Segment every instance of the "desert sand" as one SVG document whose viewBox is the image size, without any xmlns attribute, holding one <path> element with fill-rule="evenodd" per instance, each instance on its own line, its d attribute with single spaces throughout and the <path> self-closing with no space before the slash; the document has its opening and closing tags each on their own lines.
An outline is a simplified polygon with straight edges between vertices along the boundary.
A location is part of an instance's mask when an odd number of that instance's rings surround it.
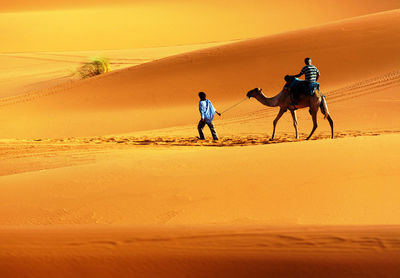
<svg viewBox="0 0 400 278">
<path fill-rule="evenodd" d="M 0 45 L 0 52 L 75 51 L 113 49 L 123 49 L 190 44 L 253 38 L 295 30 L 352 17 L 370 14 L 399 8 L 397 0 L 350 0 L 346 2 L 331 0 L 318 1 L 308 0 L 299 1 L 287 0 L 284 6 L 280 1 L 260 0 L 250 0 L 245 2 L 240 0 L 188 0 L 184 1 L 176 0 L 165 1 L 155 0 L 61 0 L 55 1 L 47 0 L 33 2 L 29 0 L 3 1 L 0 10 L 0 38 L 6 42 Z"/>
<path fill-rule="evenodd" d="M 400 147 L 400 94 L 400 9 L 360 16 L 253 39 L 141 49 L 62 51 L 1 53 L 0 114 L 0 277 L 400 277 Z M 304 141 L 313 126 L 307 109 L 299 110 L 300 139 L 295 139 L 290 113 L 286 113 L 278 123 L 276 140 L 271 141 L 272 122 L 278 111 L 262 105 L 254 99 L 248 100 L 214 120 L 220 139 L 217 143 L 209 139 L 197 141 L 198 102 L 197 91 L 205 91 L 219 111 L 223 111 L 244 98 L 248 90 L 259 86 L 268 97 L 279 93 L 284 84 L 283 75 L 299 73 L 305 56 L 310 56 L 321 72 L 320 83 L 335 124 L 335 139 L 329 139 L 329 124 L 319 115 L 319 128 L 310 141 Z M 69 67 L 75 68 L 88 57 L 101 54 L 109 57 L 114 70 L 106 74 L 83 80 L 72 76 Z"/>
<path fill-rule="evenodd" d="M 121 133 L 177 126 L 195 122 L 198 118 L 196 93 L 201 90 L 207 92 L 219 110 L 245 97 L 247 91 L 255 87 L 262 87 L 267 96 L 278 94 L 284 84 L 283 79 L 284 74 L 297 74 L 302 67 L 304 56 L 312 56 L 321 71 L 321 89 L 329 97 L 331 92 L 336 99 L 344 98 L 384 89 L 389 90 L 388 95 L 395 94 L 399 79 L 399 54 L 397 54 L 400 44 L 398 25 L 400 19 L 399 10 L 347 20 L 303 30 L 255 39 L 183 54 L 143 64 L 123 70 L 118 70 L 92 79 L 82 80 L 57 87 L 52 87 L 26 94 L 3 99 L 1 104 L 0 118 L 5 119 L 0 126 L 0 134 L 7 134 L 7 138 L 26 138 L 82 136 Z M 262 106 L 249 102 L 233 114 L 225 114 L 224 119 L 253 112 Z M 384 101 L 367 98 L 371 101 L 376 101 L 381 108 L 378 113 L 391 113 L 397 106 L 396 101 Z M 354 117 L 362 117 L 361 108 L 352 106 L 344 109 Z M 332 115 L 340 117 L 344 112 L 336 110 L 339 105 L 330 107 Z M 392 118 L 384 125 L 397 123 L 396 118 Z M 376 120 L 368 124 L 376 128 Z"/>
<path fill-rule="evenodd" d="M 184 52 L 188 52 L 200 49 L 231 43 L 232 41 L 172 46 L 156 47 L 110 50 L 75 51 L 42 52 L 24 52 L 0 53 L 0 67 L 1 71 L 0 76 L 1 83 L 0 90 L 0 97 L 5 97 L 16 96 L 38 91 L 52 87 L 66 85 L 81 78 L 78 73 L 77 70 L 81 65 L 96 57 L 105 57 L 110 60 L 110 66 L 111 70 L 116 70 L 125 68 L 160 59 L 164 57 L 171 56 Z"/>
</svg>

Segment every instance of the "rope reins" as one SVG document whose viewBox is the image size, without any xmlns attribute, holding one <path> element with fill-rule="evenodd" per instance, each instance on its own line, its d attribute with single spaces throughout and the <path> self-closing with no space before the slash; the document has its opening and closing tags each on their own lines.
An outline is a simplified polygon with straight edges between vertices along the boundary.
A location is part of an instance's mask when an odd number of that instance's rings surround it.
<svg viewBox="0 0 400 278">
<path fill-rule="evenodd" d="M 235 104 L 229 107 L 221 112 L 221 115 L 237 106 L 248 99 L 248 97 L 245 97 L 245 98 L 241 100 Z"/>
</svg>

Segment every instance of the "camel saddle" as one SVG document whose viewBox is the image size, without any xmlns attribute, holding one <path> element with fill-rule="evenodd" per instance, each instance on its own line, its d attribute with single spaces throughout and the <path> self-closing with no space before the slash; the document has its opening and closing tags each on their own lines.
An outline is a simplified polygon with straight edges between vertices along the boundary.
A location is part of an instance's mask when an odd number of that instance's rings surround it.
<svg viewBox="0 0 400 278">
<path fill-rule="evenodd" d="M 284 79 L 285 79 L 286 83 L 284 87 L 290 94 L 292 102 L 292 103 L 297 104 L 297 100 L 299 99 L 300 95 L 314 95 L 316 89 L 317 90 L 319 91 L 319 83 L 317 82 L 311 82 L 303 80 L 301 80 L 292 76 L 286 75 Z"/>
</svg>

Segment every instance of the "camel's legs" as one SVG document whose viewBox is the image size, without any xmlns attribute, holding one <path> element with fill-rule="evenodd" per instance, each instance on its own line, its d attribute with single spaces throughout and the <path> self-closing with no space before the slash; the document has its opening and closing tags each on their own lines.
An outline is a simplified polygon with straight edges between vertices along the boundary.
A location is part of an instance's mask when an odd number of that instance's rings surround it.
<svg viewBox="0 0 400 278">
<path fill-rule="evenodd" d="M 273 130 L 272 139 L 271 137 L 272 141 L 274 139 L 276 126 L 277 123 L 281 117 L 281 116 L 287 111 L 281 108 L 277 116 L 273 122 Z"/>
<path fill-rule="evenodd" d="M 298 125 L 296 111 L 294 110 L 290 110 L 293 120 L 293 124 L 295 129 L 296 137 L 296 139 L 300 138 L 298 136 Z"/>
<path fill-rule="evenodd" d="M 327 119 L 330 125 L 331 129 L 331 137 L 333 140 L 334 136 L 333 123 L 333 121 L 332 119 L 329 114 L 327 117 Z"/>
<path fill-rule="evenodd" d="M 311 112 L 313 123 L 313 128 L 310 134 L 306 139 L 307 140 L 311 139 L 309 138 L 311 137 L 318 126 L 317 121 L 317 114 L 318 110 L 315 110 L 311 111 Z"/>
</svg>

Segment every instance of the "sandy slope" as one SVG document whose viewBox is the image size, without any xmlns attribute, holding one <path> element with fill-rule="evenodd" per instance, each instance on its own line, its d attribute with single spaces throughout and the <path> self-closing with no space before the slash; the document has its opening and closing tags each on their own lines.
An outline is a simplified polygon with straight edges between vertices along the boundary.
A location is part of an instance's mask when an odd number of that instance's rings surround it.
<svg viewBox="0 0 400 278">
<path fill-rule="evenodd" d="M 118 49 L 172 45 L 177 45 L 259 37 L 303 28 L 346 18 L 400 8 L 397 0 L 350 0 L 346 1 L 326 0 L 321 1 L 305 0 L 301 2 L 294 0 L 286 0 L 285 5 L 278 1 L 268 0 L 201 0 L 172 0 L 168 1 L 152 0 L 119 0 L 115 1 L 105 0 L 68 0 L 48 1 L 15 0 L 3 2 L 0 8 L 0 39 L 8 43 L 0 44 L 0 52 L 17 52 Z"/>
<path fill-rule="evenodd" d="M 196 91 L 205 90 L 219 107 L 224 107 L 242 98 L 249 89 L 256 87 L 262 87 L 267 95 L 271 95 L 279 91 L 283 84 L 282 75 L 289 73 L 296 74 L 301 67 L 304 56 L 311 56 L 322 73 L 321 84 L 329 99 L 329 94 L 340 88 L 344 99 L 349 89 L 349 85 L 381 77 L 386 74 L 398 74 L 400 34 L 399 30 L 400 12 L 396 10 L 322 26 L 300 31 L 232 44 L 181 55 L 134 67 L 62 87 L 52 89 L 20 99 L 3 100 L 0 117 L 3 121 L 0 130 L 3 137 L 58 137 L 84 135 L 98 135 L 174 126 L 197 121 L 196 105 L 197 101 Z M 370 113 L 361 107 L 353 108 L 341 112 L 346 114 L 345 118 L 351 118 L 353 114 Z M 385 102 L 373 108 L 380 113 L 387 111 Z M 248 112 L 261 108 L 255 105 L 247 105 L 242 108 Z M 398 78 L 390 86 L 398 87 Z M 330 110 L 335 111 L 336 105 L 332 104 Z M 26 102 L 15 105 L 7 105 L 16 102 Z"/>
<path fill-rule="evenodd" d="M 117 70 L 152 61 L 177 54 L 220 45 L 230 43 L 228 42 L 214 42 L 216 43 L 195 44 L 176 46 L 128 49 L 108 50 L 83 51 L 61 52 L 34 52 L 12 53 L 0 53 L 0 97 L 6 97 L 34 92 L 50 87 L 69 83 L 80 78 L 77 74 L 77 69 L 84 63 L 88 62 L 93 57 L 107 57 L 110 61 L 111 70 Z"/>
<path fill-rule="evenodd" d="M 400 181 L 399 124 L 399 32 L 400 11 L 396 10 L 290 33 L 192 52 L 117 71 L 100 77 L 59 86 L 29 94 L 0 99 L 0 262 L 0 277 L 224 277 L 399 277 L 399 267 Z M 200 143 L 193 138 L 197 131 L 192 127 L 198 119 L 196 91 L 208 91 L 219 110 L 241 99 L 248 89 L 259 86 L 269 95 L 281 88 L 283 74 L 297 73 L 305 56 L 311 56 L 322 72 L 321 82 L 335 121 L 337 139 L 328 139 L 327 123 L 322 121 L 313 141 L 294 140 L 292 123 L 286 114 L 279 124 L 277 141 L 269 142 L 271 122 L 277 110 L 264 108 L 252 99 L 215 122 L 222 139 L 217 143 L 207 141 Z M 298 111 L 302 139 L 310 129 L 310 121 L 306 111 Z"/>
<path fill-rule="evenodd" d="M 87 227 L 64 229 L 66 227 L 14 229 L 5 230 L 0 228 L 0 242 L 8 241 L 0 250 L 0 266 L 2 277 L 15 277 L 15 272 L 20 277 L 179 277 L 282 277 L 286 278 L 307 277 L 313 278 L 326 277 L 352 278 L 357 277 L 370 278 L 381 277 L 394 278 L 400 275 L 399 239 L 400 233 L 399 227 L 386 226 L 374 227 L 363 226 L 359 227 L 320 227 L 250 226 L 238 227 L 232 226 L 221 228 L 203 226 L 167 228 L 138 227 L 134 228 L 124 227 Z M 21 274 L 21 268 L 27 272 Z"/>
<path fill-rule="evenodd" d="M 377 136 L 346 137 L 342 139 L 262 145 L 250 147 L 236 147 L 210 148 L 185 146 L 179 147 L 145 146 L 141 148 L 130 144 L 107 143 L 100 140 L 86 143 L 82 141 L 29 143 L 1 143 L 2 158 L 0 184 L 0 223 L 4 225 L 49 224 L 202 224 L 244 223 L 275 224 L 400 224 L 399 192 L 397 188 L 400 177 L 398 142 L 400 134 Z"/>
<path fill-rule="evenodd" d="M 167 145 L 139 147 L 99 138 L 36 142 L 28 141 L 2 141 L 0 168 L 0 272 L 2 277 L 81 277 L 89 275 L 99 277 L 217 277 L 366 277 L 396 277 L 400 274 L 399 217 L 400 213 L 398 184 L 400 170 L 398 144 L 400 134 L 352 137 L 248 147 L 183 147 Z"/>
</svg>

